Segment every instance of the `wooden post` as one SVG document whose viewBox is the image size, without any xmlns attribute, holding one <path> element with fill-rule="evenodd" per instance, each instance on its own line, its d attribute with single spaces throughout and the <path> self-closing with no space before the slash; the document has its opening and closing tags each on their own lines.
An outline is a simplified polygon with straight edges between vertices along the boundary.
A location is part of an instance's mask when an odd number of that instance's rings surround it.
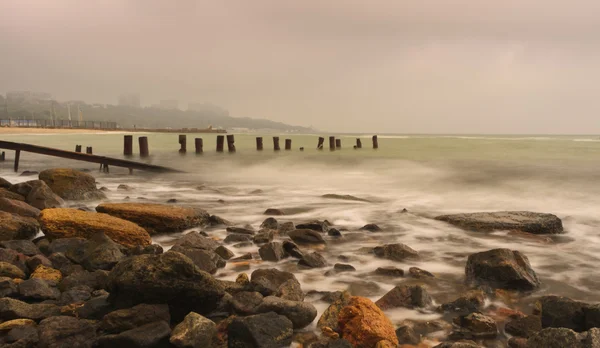
<svg viewBox="0 0 600 348">
<path fill-rule="evenodd" d="M 304 151 L 304 147 L 300 147 L 299 149 L 300 151 Z"/>
<path fill-rule="evenodd" d="M 235 142 L 234 135 L 232 134 L 228 135 L 227 136 L 227 141 L 228 151 L 230 152 L 234 152 L 236 151 L 235 146 Z"/>
<path fill-rule="evenodd" d="M 360 138 L 357 138 L 356 141 L 356 148 L 358 149 L 362 148 L 362 143 Z"/>
<path fill-rule="evenodd" d="M 285 150 L 291 150 L 292 144 L 292 140 L 290 139 L 285 139 Z"/>
<path fill-rule="evenodd" d="M 274 151 L 279 151 L 280 149 L 279 141 L 279 137 L 273 137 Z"/>
<path fill-rule="evenodd" d="M 76 145 L 75 152 L 81 153 L 82 150 L 82 146 L 80 145 Z"/>
<path fill-rule="evenodd" d="M 323 137 L 319 137 L 318 140 L 318 144 L 317 149 L 322 150 L 323 148 L 324 141 L 325 139 Z"/>
<path fill-rule="evenodd" d="M 86 154 L 93 154 L 93 150 L 92 147 L 86 147 Z"/>
<path fill-rule="evenodd" d="M 143 157 L 148 157 L 149 155 L 149 151 L 148 140 L 146 136 L 142 136 L 144 137 L 139 137 L 139 144 L 140 156 Z"/>
<path fill-rule="evenodd" d="M 196 154 L 203 153 L 203 139 L 201 138 L 195 138 L 195 150 Z"/>
<path fill-rule="evenodd" d="M 219 152 L 223 152 L 224 145 L 224 141 L 225 137 L 223 135 L 219 135 L 217 136 L 217 140 L 216 151 Z"/>
<path fill-rule="evenodd" d="M 330 136 L 329 139 L 329 147 L 331 151 L 334 151 L 335 149 L 335 138 L 334 136 Z"/>
<path fill-rule="evenodd" d="M 0 161 L 5 161 L 5 153 L 3 150 L 0 155 Z"/>
<path fill-rule="evenodd" d="M 14 169 L 15 172 L 18 172 L 20 156 L 20 150 L 16 150 L 15 152 Z"/>
<path fill-rule="evenodd" d="M 257 151 L 262 151 L 263 149 L 263 138 L 261 137 L 256 137 L 256 147 Z"/>
<path fill-rule="evenodd" d="M 179 153 L 186 153 L 187 151 L 187 140 L 186 135 L 179 135 L 179 140 L 180 148 Z"/>
<path fill-rule="evenodd" d="M 124 155 L 127 156 L 131 156 L 133 153 L 133 136 L 131 135 L 125 135 L 124 138 Z"/>
<path fill-rule="evenodd" d="M 336 139 L 335 142 L 336 148 L 341 148 L 341 139 Z"/>
<path fill-rule="evenodd" d="M 378 149 L 378 140 L 377 135 L 374 135 L 372 138 L 373 145 L 373 149 Z"/>
</svg>

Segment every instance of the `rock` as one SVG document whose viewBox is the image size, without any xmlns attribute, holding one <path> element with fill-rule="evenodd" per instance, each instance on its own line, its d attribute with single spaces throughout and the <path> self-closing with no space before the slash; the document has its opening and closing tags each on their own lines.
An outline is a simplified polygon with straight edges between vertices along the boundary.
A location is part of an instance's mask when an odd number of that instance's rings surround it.
<svg viewBox="0 0 600 348">
<path fill-rule="evenodd" d="M 49 245 L 49 251 L 51 255 L 56 253 L 60 253 L 64 255 L 68 250 L 77 249 L 83 249 L 86 239 L 84 238 L 62 238 L 51 241 Z M 61 268 L 56 266 L 55 266 L 57 268 Z"/>
<path fill-rule="evenodd" d="M 312 221 L 303 223 L 296 225 L 296 229 L 299 230 L 308 229 L 306 230 L 311 230 L 319 232 L 327 232 L 329 228 L 329 224 L 327 223 L 328 222 L 315 220 L 316 221 Z"/>
<path fill-rule="evenodd" d="M 256 244 L 263 244 L 268 243 L 272 241 L 274 237 L 274 232 L 272 231 L 264 231 L 257 233 L 253 238 L 253 242 Z"/>
<path fill-rule="evenodd" d="M 600 328 L 600 305 L 598 304 L 591 304 L 584 307 L 585 325 L 586 329 L 591 330 L 589 329 L 596 328 Z"/>
<path fill-rule="evenodd" d="M 278 230 L 279 228 L 279 224 L 277 220 L 274 218 L 270 217 L 266 219 L 265 219 L 260 226 L 262 230 L 263 229 Z"/>
<path fill-rule="evenodd" d="M 201 235 L 197 232 L 191 232 L 186 234 L 180 238 L 174 243 L 173 247 L 182 247 L 214 251 L 219 247 L 219 244 L 215 241 L 209 238 L 205 237 Z"/>
<path fill-rule="evenodd" d="M 163 321 L 157 321 L 114 335 L 101 336 L 97 340 L 94 347 L 101 348 L 112 348 L 116 347 L 139 348 L 148 348 L 169 347 L 169 335 L 172 333 L 168 323 Z"/>
<path fill-rule="evenodd" d="M 67 305 L 75 303 L 83 303 L 91 299 L 91 295 L 92 289 L 87 286 L 79 286 L 69 289 L 71 290 L 66 291 L 61 294 L 59 303 L 62 305 Z"/>
<path fill-rule="evenodd" d="M 27 256 L 33 256 L 41 253 L 35 244 L 28 240 L 10 240 L 8 241 L 4 241 L 0 242 L 0 247 L 8 249 L 14 250 Z"/>
<path fill-rule="evenodd" d="M 212 227 L 223 226 L 227 226 L 232 225 L 230 224 L 232 223 L 227 220 L 215 215 L 210 215 L 208 221 L 208 225 Z"/>
<path fill-rule="evenodd" d="M 19 253 L 15 250 L 5 249 L 0 248 L 0 262 L 5 262 L 13 265 L 17 267 L 24 273 L 29 271 L 26 264 L 27 258 L 24 254 Z"/>
<path fill-rule="evenodd" d="M 38 266 L 42 265 L 46 267 L 51 268 L 53 267 L 52 263 L 49 259 L 42 255 L 35 255 L 29 258 L 28 258 L 26 262 L 28 270 L 33 273 L 37 268 Z"/>
<path fill-rule="evenodd" d="M 328 231 L 328 236 L 335 237 L 341 237 L 342 235 L 340 231 L 334 228 L 330 228 Z"/>
<path fill-rule="evenodd" d="M 255 233 L 255 231 L 251 230 L 252 229 L 241 227 L 237 227 L 231 226 L 226 228 L 226 231 L 230 233 L 239 234 L 250 235 L 254 235 Z"/>
<path fill-rule="evenodd" d="M 248 242 L 252 241 L 252 236 L 250 235 L 233 233 L 235 234 L 230 234 L 225 238 L 223 242 L 228 244 L 232 243 L 243 242 Z"/>
<path fill-rule="evenodd" d="M 33 180 L 13 185 L 9 190 L 13 192 L 25 197 L 25 202 L 34 207 L 41 210 L 48 208 L 52 208 L 59 207 L 64 205 L 64 200 L 53 192 L 51 188 L 43 181 L 39 180 Z M 20 200 L 17 198 L 5 197 L 8 198 Z"/>
<path fill-rule="evenodd" d="M 86 173 L 72 169 L 66 168 L 58 168 L 56 169 L 50 169 L 42 171 L 39 175 L 40 180 L 44 181 L 52 190 L 55 193 L 63 199 L 72 200 L 97 200 L 106 198 L 105 194 L 96 188 L 96 182 L 94 177 Z"/>
<path fill-rule="evenodd" d="M 77 317 L 86 319 L 90 319 L 99 320 L 109 313 L 114 310 L 113 306 L 108 302 L 108 295 L 93 298 L 80 307 L 75 310 Z"/>
<path fill-rule="evenodd" d="M 269 208 L 268 210 L 267 208 L 263 214 L 264 215 L 281 216 L 286 214 L 281 210 L 279 209 Z"/>
<path fill-rule="evenodd" d="M 122 246 L 114 242 L 108 237 L 104 233 L 100 232 L 90 236 L 92 237 L 83 243 L 82 256 L 80 263 L 70 257 L 70 249 L 65 255 L 77 263 L 81 264 L 87 271 L 104 270 L 111 270 L 119 261 L 125 257 Z"/>
<path fill-rule="evenodd" d="M 297 229 L 292 231 L 287 234 L 295 243 L 302 244 L 326 244 L 323 238 L 319 232 L 309 229 Z"/>
<path fill-rule="evenodd" d="M 138 255 L 147 254 L 156 255 L 161 254 L 164 252 L 163 247 L 157 244 L 150 244 L 152 245 L 144 246 L 138 245 L 131 249 L 129 249 L 131 255 Z"/>
<path fill-rule="evenodd" d="M 169 306 L 165 304 L 140 304 L 130 308 L 118 310 L 109 313 L 104 316 L 99 327 L 103 332 L 110 333 L 118 333 L 126 331 L 151 323 L 158 321 L 170 322 Z"/>
<path fill-rule="evenodd" d="M 234 348 L 241 347 L 259 347 L 270 348 L 287 347 L 291 345 L 293 332 L 293 325 L 291 321 L 284 316 L 269 311 L 269 313 L 260 314 L 244 317 L 235 317 L 228 328 L 228 347 Z"/>
<path fill-rule="evenodd" d="M 37 321 L 46 318 L 60 314 L 60 308 L 53 304 L 32 304 L 9 298 L 0 298 L 0 320 L 6 321 L 16 319 L 29 319 Z"/>
<path fill-rule="evenodd" d="M 321 197 L 329 199 L 333 199 L 350 201 L 367 202 L 371 202 L 368 200 L 360 198 L 350 195 L 329 194 L 325 194 L 321 196 Z"/>
<path fill-rule="evenodd" d="M 452 337 L 465 338 L 493 338 L 497 336 L 498 332 L 497 324 L 492 318 L 476 312 L 477 313 L 471 313 L 465 316 L 459 316 L 454 319 L 454 323 L 461 328 L 452 333 Z"/>
<path fill-rule="evenodd" d="M 28 204 L 23 201 L 0 197 L 0 211 L 2 211 L 13 214 L 25 217 L 36 218 L 39 216 L 40 210 Z"/>
<path fill-rule="evenodd" d="M 441 309 L 446 312 L 470 313 L 473 312 L 478 311 L 484 306 L 485 302 L 485 295 L 483 291 L 479 290 L 471 290 L 464 294 L 464 295 L 453 301 L 448 303 L 442 304 Z"/>
<path fill-rule="evenodd" d="M 47 209 L 43 210 L 40 216 L 40 221 L 42 229 L 45 235 L 51 240 L 63 238 L 78 237 L 88 239 L 98 233 L 103 232 L 112 240 L 117 243 L 130 248 L 138 245 L 145 246 L 151 245 L 152 241 L 148 233 L 141 227 L 131 222 L 114 217 L 106 214 L 85 212 L 75 209 L 59 208 L 57 209 Z"/>
<path fill-rule="evenodd" d="M 253 260 L 253 256 L 252 253 L 246 253 L 242 255 L 235 258 L 231 259 L 232 262 L 237 262 L 242 261 Z"/>
<path fill-rule="evenodd" d="M 9 181 L 3 178 L 0 178 L 0 188 L 9 189 L 12 185 Z"/>
<path fill-rule="evenodd" d="M 283 223 L 280 223 L 279 226 L 278 233 L 281 235 L 287 235 L 287 233 L 296 229 L 294 223 L 292 222 L 287 222 Z"/>
<path fill-rule="evenodd" d="M 375 303 L 378 307 L 384 310 L 401 307 L 413 309 L 414 308 L 422 308 L 430 306 L 432 304 L 432 300 L 425 288 L 419 285 L 413 286 L 397 286 L 387 293 Z"/>
<path fill-rule="evenodd" d="M 287 300 L 296 301 L 304 301 L 304 294 L 298 281 L 294 279 L 290 279 L 280 285 L 275 295 L 280 298 Z"/>
<path fill-rule="evenodd" d="M 325 267 L 327 266 L 327 262 L 324 257 L 320 254 L 316 252 L 312 252 L 314 253 L 306 254 L 303 257 L 303 258 L 298 261 L 298 265 L 299 265 L 310 268 L 320 268 Z"/>
<path fill-rule="evenodd" d="M 260 293 L 256 292 L 242 291 L 232 295 L 231 304 L 234 313 L 241 315 L 246 315 L 255 314 L 255 308 L 263 301 L 263 297 Z"/>
<path fill-rule="evenodd" d="M 26 278 L 26 274 L 18 267 L 10 263 L 4 262 L 0 262 L 0 277 L 7 277 L 12 278 L 25 279 Z"/>
<path fill-rule="evenodd" d="M 220 268 L 225 267 L 226 263 L 219 255 L 212 251 L 206 250 L 176 246 L 171 248 L 172 251 L 178 252 L 190 258 L 197 267 L 201 270 L 212 274 L 216 273 L 217 269 Z"/>
<path fill-rule="evenodd" d="M 377 283 L 372 281 L 357 280 L 350 283 L 347 289 L 348 292 L 355 296 L 369 297 L 373 297 L 382 294 L 383 290 Z"/>
<path fill-rule="evenodd" d="M 554 234 L 563 233 L 563 228 L 561 220 L 556 215 L 522 211 L 507 211 L 503 212 L 492 212 L 476 213 L 445 215 L 436 217 L 437 220 L 444 221 L 463 229 L 479 232 L 484 232 L 496 230 L 516 230 L 529 233 L 538 234 Z"/>
<path fill-rule="evenodd" d="M 220 246 L 215 249 L 215 253 L 225 260 L 227 260 L 231 259 L 234 255 L 234 253 L 225 247 L 224 246 Z"/>
<path fill-rule="evenodd" d="M 352 297 L 350 293 L 345 291 L 340 293 L 340 294 L 323 313 L 319 319 L 316 327 L 320 329 L 329 328 L 337 331 L 338 325 L 338 317 L 341 310 L 349 304 Z"/>
<path fill-rule="evenodd" d="M 151 235 L 163 233 L 178 232 L 191 228 L 201 226 L 208 224 L 209 214 L 205 211 L 201 209 L 169 205 L 145 203 L 105 203 L 99 205 L 96 209 L 98 212 L 107 214 L 136 223 L 147 230 Z"/>
<path fill-rule="evenodd" d="M 587 304 L 564 297 L 560 296 L 544 296 L 538 301 L 541 314 L 541 324 L 543 328 L 566 328 L 581 332 L 586 331 L 585 314 L 585 310 Z"/>
<path fill-rule="evenodd" d="M 209 274 L 197 268 L 189 258 L 179 253 L 170 251 L 160 255 L 143 255 L 131 257 L 120 261 L 113 269 L 109 277 L 108 288 L 110 295 L 110 302 L 121 308 L 143 303 L 168 303 L 173 320 L 180 320 L 191 311 L 201 314 L 211 313 L 225 293 L 224 287 Z"/>
<path fill-rule="evenodd" d="M 34 237 L 38 233 L 39 225 L 35 219 L 5 212 L 0 212 L 0 240 L 4 241 L 20 239 L 29 239 Z"/>
<path fill-rule="evenodd" d="M 409 275 L 414 278 L 420 279 L 427 278 L 435 278 L 435 276 L 431 273 L 425 270 L 421 269 L 417 267 L 410 267 L 409 270 Z"/>
<path fill-rule="evenodd" d="M 272 268 L 270 269 L 258 269 L 252 272 L 251 277 L 251 284 L 255 290 L 261 293 L 262 295 L 267 296 L 275 295 L 279 291 L 280 287 L 290 280 L 299 283 L 294 274 L 276 269 Z"/>
<path fill-rule="evenodd" d="M 334 266 L 334 271 L 337 273 L 348 272 L 352 272 L 356 271 L 355 267 L 351 265 L 347 264 L 337 263 Z"/>
<path fill-rule="evenodd" d="M 15 320 L 11 320 L 1 323 L 0 326 L 0 332 L 6 332 L 11 330 L 15 328 L 24 327 L 36 327 L 36 322 L 32 320 L 28 319 L 13 319 Z"/>
<path fill-rule="evenodd" d="M 40 342 L 39 343 L 40 347 L 47 348 L 80 347 L 92 347 L 92 342 L 96 336 L 95 326 L 88 321 L 66 316 L 55 316 L 41 321 L 38 328 Z"/>
<path fill-rule="evenodd" d="M 580 347 L 580 342 L 576 332 L 567 328 L 546 328 L 536 333 L 528 339 L 527 346 L 529 348 L 553 348 Z"/>
<path fill-rule="evenodd" d="M 247 241 L 243 242 L 240 242 L 233 245 L 231 246 L 234 248 L 238 249 L 252 247 L 254 243 Z"/>
<path fill-rule="evenodd" d="M 377 275 L 391 277 L 403 277 L 404 275 L 404 271 L 395 267 L 379 267 L 373 272 Z"/>
<path fill-rule="evenodd" d="M 262 302 L 253 310 L 257 313 L 265 313 L 274 312 L 278 314 L 283 315 L 291 321 L 294 329 L 301 329 L 309 325 L 317 317 L 317 310 L 312 304 L 304 302 L 286 300 L 273 296 L 269 296 L 264 298 Z"/>
<path fill-rule="evenodd" d="M 213 347 L 213 340 L 215 340 L 217 333 L 216 323 L 194 312 L 190 312 L 181 323 L 176 326 L 171 333 L 170 342 L 174 346 L 182 348 L 209 348 Z"/>
<path fill-rule="evenodd" d="M 18 284 L 12 279 L 8 277 L 0 277 L 0 297 L 17 297 L 18 295 Z"/>
<path fill-rule="evenodd" d="M 372 250 L 377 257 L 397 261 L 403 261 L 407 259 L 413 259 L 419 257 L 419 253 L 405 244 L 398 243 L 394 244 L 388 244 L 381 246 L 376 247 Z"/>
<path fill-rule="evenodd" d="M 506 323 L 505 327 L 505 331 L 511 335 L 519 337 L 528 338 L 534 334 L 542 330 L 542 326 L 541 319 L 539 316 L 530 315 L 522 318 L 517 318 L 510 321 Z"/>
<path fill-rule="evenodd" d="M 294 243 L 290 241 L 284 241 L 283 243 L 283 247 L 286 253 L 295 258 L 302 258 L 303 254 L 300 250 L 298 246 Z"/>
<path fill-rule="evenodd" d="M 484 348 L 484 347 L 471 340 L 459 340 L 461 341 L 451 342 L 445 342 L 441 344 L 434 346 L 434 348 Z"/>
<path fill-rule="evenodd" d="M 65 276 L 58 286 L 61 291 L 66 291 L 75 287 L 84 285 L 96 290 L 97 289 L 105 289 L 108 279 L 108 271 L 98 270 L 93 272 L 83 271 L 74 272 L 66 277 Z"/>
<path fill-rule="evenodd" d="M 598 328 L 591 328 L 587 333 L 583 339 L 582 343 L 583 347 L 581 348 L 596 348 L 600 347 L 600 329 Z"/>
<path fill-rule="evenodd" d="M 47 282 L 41 279 L 28 279 L 18 284 L 19 294 L 23 299 L 30 300 L 38 301 L 51 300 L 58 300 L 61 295 L 60 291 L 54 287 L 49 286 Z"/>
<path fill-rule="evenodd" d="M 117 188 L 117 191 L 132 191 L 133 189 L 132 187 L 126 184 L 119 184 Z"/>
<path fill-rule="evenodd" d="M 58 284 L 62 279 L 62 274 L 60 271 L 50 267 L 47 267 L 43 265 L 39 265 L 31 275 L 30 278 L 33 279 L 38 279 L 43 280 L 47 282 L 52 282 Z"/>
<path fill-rule="evenodd" d="M 398 339 L 398 341 L 401 345 L 404 344 L 416 345 L 420 343 L 421 339 L 419 335 L 415 332 L 413 328 L 408 325 L 404 325 L 396 329 L 396 335 Z"/>
<path fill-rule="evenodd" d="M 541 284 L 535 272 L 530 266 L 528 258 L 518 251 L 512 251 L 508 249 L 494 249 L 487 251 L 473 254 L 468 257 L 466 268 L 466 278 L 468 282 L 476 283 L 490 286 L 496 288 L 515 290 L 523 290 L 527 291 L 536 289 Z"/>
<path fill-rule="evenodd" d="M 392 344 L 398 346 L 398 341 L 392 323 L 378 307 L 373 302 L 366 298 L 360 297 L 351 297 L 347 305 L 340 311 L 338 319 L 338 328 L 342 338 L 347 339 L 354 347 L 375 347 L 381 341 L 388 341 Z"/>
<path fill-rule="evenodd" d="M 383 230 L 377 225 L 375 224 L 368 224 L 364 226 L 363 226 L 360 230 L 372 232 L 379 232 Z"/>
<path fill-rule="evenodd" d="M 285 258 L 286 254 L 283 248 L 283 244 L 280 242 L 271 242 L 261 246 L 258 251 L 263 261 L 271 261 L 275 262 L 279 261 L 284 258 Z"/>
<path fill-rule="evenodd" d="M 529 341 L 525 338 L 517 337 L 512 337 L 507 340 L 508 348 L 527 348 L 527 341 Z"/>
<path fill-rule="evenodd" d="M 5 188 L 0 188 L 0 197 L 20 201 L 25 201 L 25 197 L 22 195 L 16 192 L 14 192 Z"/>
</svg>

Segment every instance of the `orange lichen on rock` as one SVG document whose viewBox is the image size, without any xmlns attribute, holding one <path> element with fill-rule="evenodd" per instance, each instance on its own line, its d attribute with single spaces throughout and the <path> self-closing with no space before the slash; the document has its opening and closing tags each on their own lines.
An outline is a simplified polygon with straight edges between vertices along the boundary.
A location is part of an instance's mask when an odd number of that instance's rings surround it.
<svg viewBox="0 0 600 348">
<path fill-rule="evenodd" d="M 43 265 L 39 265 L 31 275 L 30 278 L 33 279 L 40 279 L 49 281 L 53 281 L 57 283 L 61 281 L 62 279 L 62 274 L 59 270 L 49 267 L 47 267 Z"/>
<path fill-rule="evenodd" d="M 388 341 L 392 347 L 398 346 L 398 340 L 392 323 L 378 307 L 369 299 L 355 296 L 351 298 L 347 305 L 340 311 L 338 318 L 338 327 L 342 337 L 350 342 L 355 348 L 366 348 L 385 347 L 385 343 L 380 341 Z"/>
</svg>

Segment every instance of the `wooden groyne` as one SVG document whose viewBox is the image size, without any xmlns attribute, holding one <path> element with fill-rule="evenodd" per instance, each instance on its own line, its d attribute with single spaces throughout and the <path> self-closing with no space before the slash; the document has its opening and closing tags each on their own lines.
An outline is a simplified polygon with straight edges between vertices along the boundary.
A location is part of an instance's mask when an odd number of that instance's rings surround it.
<svg viewBox="0 0 600 348">
<path fill-rule="evenodd" d="M 86 153 L 75 152 L 46 147 L 36 145 L 4 141 L 0 141 L 0 149 L 15 150 L 14 172 L 17 172 L 19 167 L 20 153 L 27 152 L 56 157 L 100 164 L 105 171 L 108 171 L 109 166 L 113 166 L 126 168 L 131 171 L 135 169 L 140 170 L 156 172 L 181 172 L 171 168 L 149 164 L 136 162 L 127 160 L 95 155 Z M 91 148 L 88 149 L 91 153 Z"/>
</svg>

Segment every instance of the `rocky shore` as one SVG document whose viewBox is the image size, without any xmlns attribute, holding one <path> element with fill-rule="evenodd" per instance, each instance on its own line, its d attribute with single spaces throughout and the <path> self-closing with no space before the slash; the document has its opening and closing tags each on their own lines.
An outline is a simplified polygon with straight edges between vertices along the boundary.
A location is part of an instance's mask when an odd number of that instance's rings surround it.
<svg viewBox="0 0 600 348">
<path fill-rule="evenodd" d="M 358 348 L 417 347 L 467 348 L 482 347 L 568 347 L 585 348 L 600 347 L 600 305 L 572 300 L 555 294 L 535 295 L 544 286 L 524 253 L 517 250 L 497 248 L 466 255 L 462 291 L 441 296 L 430 291 L 438 280 L 436 274 L 416 267 L 378 267 L 370 276 L 391 279 L 395 286 L 374 299 L 368 283 L 338 291 L 325 288 L 309 292 L 304 291 L 295 271 L 318 270 L 328 278 L 358 271 L 352 260 L 341 256 L 333 266 L 323 255 L 329 245 L 348 232 L 326 221 L 284 221 L 285 211 L 269 208 L 259 230 L 236 224 L 198 208 L 169 203 L 105 202 L 107 193 L 97 188 L 93 175 L 69 169 L 53 169 L 40 172 L 39 179 L 13 184 L 1 178 L 0 184 L 0 347 L 220 347 L 243 348 L 257 347 Z M 536 238 L 564 233 L 562 221 L 554 215 L 528 212 L 498 212 L 439 216 L 435 219 L 475 233 L 506 230 Z M 366 257 L 398 263 L 424 258 L 428 255 L 401 243 L 386 243 L 364 250 Z M 390 312 L 409 309 L 427 316 L 435 313 L 435 320 L 391 320 Z M 177 234 L 168 251 L 154 241 L 155 236 Z M 386 233 L 378 224 L 368 224 L 354 233 L 369 234 Z M 328 195 L 328 199 L 363 201 L 350 196 Z M 532 298 L 530 308 L 515 306 L 522 298 Z M 244 273 L 250 263 L 260 263 L 260 267 Z M 234 271 L 235 281 L 224 279 Z M 227 231 L 222 239 L 214 231 Z M 252 247 L 255 252 L 236 252 Z M 327 304 L 321 311 L 315 303 Z M 102 203 L 89 208 L 90 201 Z"/>
</svg>

